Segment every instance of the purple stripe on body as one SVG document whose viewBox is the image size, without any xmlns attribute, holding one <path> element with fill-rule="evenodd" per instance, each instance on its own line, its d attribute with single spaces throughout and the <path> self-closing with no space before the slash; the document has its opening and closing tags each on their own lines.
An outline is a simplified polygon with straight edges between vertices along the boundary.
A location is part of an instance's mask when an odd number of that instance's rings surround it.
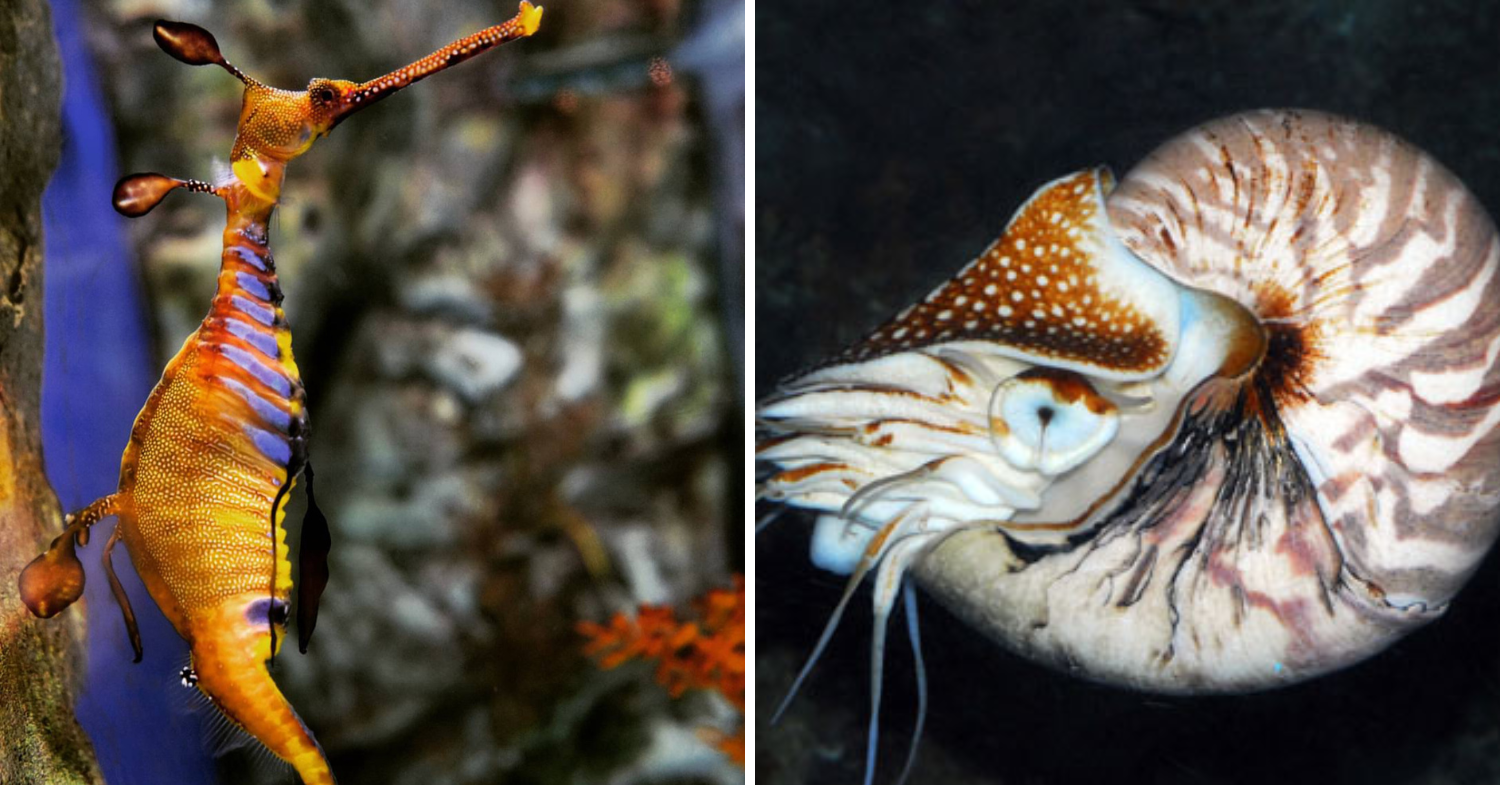
<svg viewBox="0 0 1500 785">
<path fill-rule="evenodd" d="M 225 328 L 233 335 L 249 343 L 270 359 L 274 360 L 279 359 L 279 348 L 275 336 L 266 333 L 246 322 L 228 317 L 225 321 Z"/>
<path fill-rule="evenodd" d="M 283 599 L 266 597 L 252 601 L 246 608 L 244 613 L 246 620 L 256 627 L 264 627 L 270 618 L 280 625 L 284 624 L 288 616 L 287 604 Z"/>
<path fill-rule="evenodd" d="M 236 280 L 240 287 L 249 293 L 262 300 L 269 301 L 270 297 L 269 291 L 265 283 L 255 276 L 249 273 L 239 272 L 236 275 Z"/>
<path fill-rule="evenodd" d="M 267 266 L 264 260 L 255 252 L 245 248 L 237 246 L 232 246 L 226 249 L 225 253 L 232 253 L 243 262 L 261 271 L 267 271 Z"/>
<path fill-rule="evenodd" d="M 240 295 L 231 295 L 231 301 L 235 308 L 265 325 L 270 326 L 274 323 L 275 313 L 273 309 L 252 301 Z"/>
<path fill-rule="evenodd" d="M 284 398 L 289 396 L 291 392 L 290 380 L 279 370 L 263 363 L 245 350 L 227 344 L 220 347 L 224 356 L 249 373 L 255 378 L 275 391 Z"/>
<path fill-rule="evenodd" d="M 274 462 L 284 467 L 289 464 L 291 456 L 291 448 L 284 436 L 249 425 L 242 426 L 245 434 L 250 437 L 256 449 Z"/>
<path fill-rule="evenodd" d="M 290 414 L 276 406 L 273 402 L 260 395 L 249 387 L 232 378 L 227 377 L 220 377 L 219 381 L 246 401 L 251 407 L 264 421 L 283 432 L 288 431 L 290 424 Z"/>
</svg>

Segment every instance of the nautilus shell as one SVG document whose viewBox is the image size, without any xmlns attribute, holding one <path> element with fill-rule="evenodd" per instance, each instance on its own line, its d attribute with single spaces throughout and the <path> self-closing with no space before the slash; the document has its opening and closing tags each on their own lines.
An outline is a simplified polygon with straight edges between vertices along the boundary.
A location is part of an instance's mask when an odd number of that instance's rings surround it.
<svg viewBox="0 0 1500 785">
<path fill-rule="evenodd" d="M 1313 111 L 1256 111 L 1209 122 L 1162 145 L 1115 186 L 1106 169 L 1085 170 L 1045 184 L 1015 215 L 1002 237 L 945 283 L 839 356 L 782 384 L 757 410 L 761 498 L 817 512 L 812 558 L 831 571 L 875 576 L 875 603 L 883 620 L 907 571 L 957 615 L 1010 649 L 1086 678 L 1169 693 L 1247 691 L 1301 680 L 1355 663 L 1442 614 L 1495 539 L 1500 489 L 1500 245 L 1492 220 L 1457 178 L 1421 151 L 1378 128 Z"/>
</svg>

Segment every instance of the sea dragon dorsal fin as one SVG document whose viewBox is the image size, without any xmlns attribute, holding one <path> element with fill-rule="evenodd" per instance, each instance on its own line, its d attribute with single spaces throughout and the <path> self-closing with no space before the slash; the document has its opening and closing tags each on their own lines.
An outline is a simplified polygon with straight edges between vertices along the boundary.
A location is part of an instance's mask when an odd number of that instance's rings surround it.
<svg viewBox="0 0 1500 785">
<path fill-rule="evenodd" d="M 303 521 L 299 550 L 299 578 L 296 589 L 298 640 L 299 651 L 305 655 L 316 624 L 320 598 L 327 584 L 329 575 L 328 558 L 331 548 L 331 536 L 326 518 L 316 503 L 313 486 L 313 470 L 310 461 L 305 467 L 307 506 Z"/>
</svg>

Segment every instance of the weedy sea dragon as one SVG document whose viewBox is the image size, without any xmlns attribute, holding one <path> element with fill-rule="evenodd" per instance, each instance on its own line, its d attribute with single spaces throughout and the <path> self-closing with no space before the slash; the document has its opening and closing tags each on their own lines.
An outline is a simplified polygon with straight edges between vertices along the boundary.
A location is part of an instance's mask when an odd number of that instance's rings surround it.
<svg viewBox="0 0 1500 785">
<path fill-rule="evenodd" d="M 115 209 L 129 217 L 144 215 L 175 188 L 214 194 L 226 201 L 228 217 L 217 291 L 206 318 L 173 358 L 137 418 L 123 456 L 118 490 L 65 518 L 66 528 L 20 575 L 22 601 L 40 618 L 55 616 L 81 595 L 85 575 L 74 548 L 87 544 L 90 526 L 111 515 L 119 520 L 101 558 L 139 663 L 142 649 L 133 611 L 111 564 L 111 550 L 122 538 L 151 597 L 190 646 L 191 662 L 184 674 L 224 715 L 292 766 L 307 785 L 335 782 L 323 752 L 271 678 L 268 667 L 285 635 L 292 578 L 282 523 L 288 492 L 300 475 L 307 479 L 309 509 L 299 553 L 298 617 L 299 647 L 305 653 L 327 577 L 328 526 L 312 501 L 312 469 L 307 460 L 308 415 L 268 240 L 270 219 L 279 199 L 286 165 L 350 115 L 419 80 L 505 42 L 534 34 L 543 10 L 523 1 L 515 18 L 456 41 L 414 63 L 365 83 L 315 78 L 303 92 L 266 87 L 227 62 L 210 32 L 189 23 L 156 22 L 153 37 L 164 51 L 188 65 L 220 65 L 246 85 L 231 158 L 232 178 L 222 185 L 144 173 L 121 178 L 113 194 Z"/>
</svg>

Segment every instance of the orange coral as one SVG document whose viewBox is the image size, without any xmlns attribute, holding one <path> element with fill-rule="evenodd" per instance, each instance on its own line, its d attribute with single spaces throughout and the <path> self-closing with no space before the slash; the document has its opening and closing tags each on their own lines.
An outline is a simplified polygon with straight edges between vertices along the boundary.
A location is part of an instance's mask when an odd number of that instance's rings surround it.
<svg viewBox="0 0 1500 785">
<path fill-rule="evenodd" d="M 745 592 L 743 575 L 735 575 L 733 588 L 712 589 L 693 603 L 696 621 L 679 621 L 674 610 L 668 606 L 642 605 L 633 619 L 619 612 L 605 625 L 584 621 L 577 625 L 578 632 L 589 639 L 583 648 L 584 654 L 597 658 L 599 667 L 609 670 L 633 659 L 657 661 L 656 679 L 674 699 L 690 689 L 708 689 L 718 691 L 743 714 L 745 709 Z M 744 725 L 733 735 L 704 731 L 720 750 L 741 766 L 744 762 Z"/>
</svg>

